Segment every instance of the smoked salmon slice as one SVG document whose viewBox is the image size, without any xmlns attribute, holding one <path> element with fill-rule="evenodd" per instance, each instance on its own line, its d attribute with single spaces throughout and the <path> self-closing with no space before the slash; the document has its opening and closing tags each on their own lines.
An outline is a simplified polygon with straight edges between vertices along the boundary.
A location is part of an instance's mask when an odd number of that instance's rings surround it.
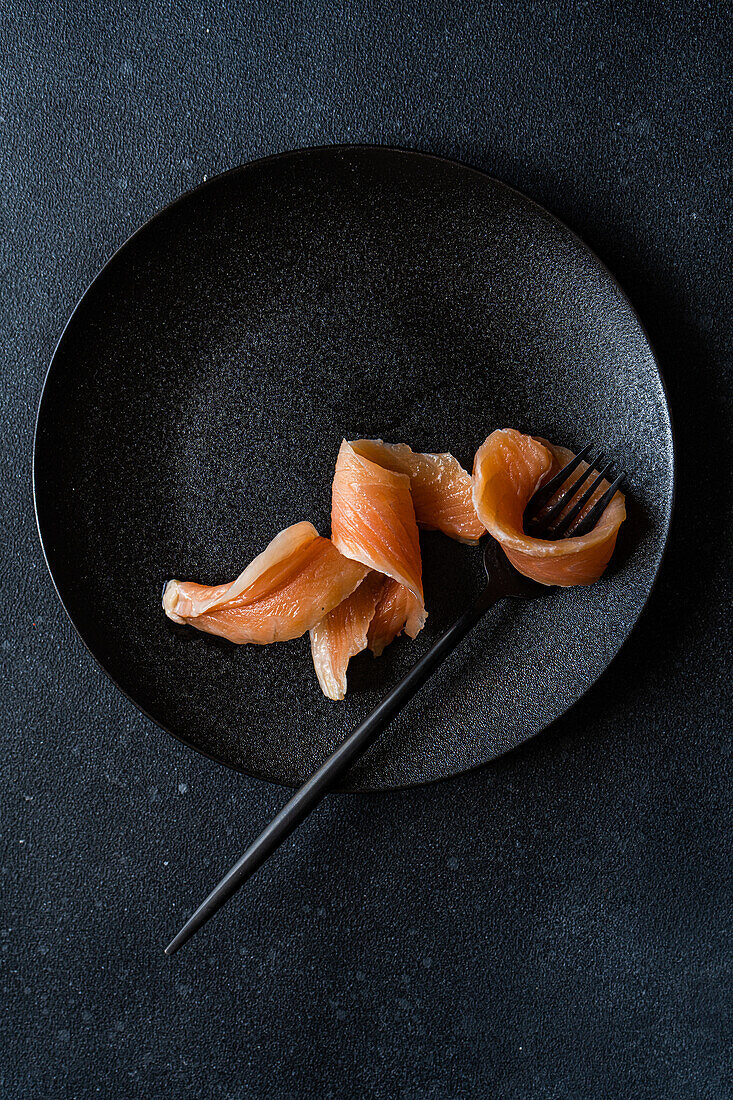
<svg viewBox="0 0 733 1100">
<path fill-rule="evenodd" d="M 369 571 L 364 565 L 339 553 L 331 541 L 319 535 L 311 523 L 301 522 L 281 531 L 261 554 L 254 559 L 233 583 L 210 587 L 193 582 L 169 581 L 163 594 L 163 608 L 170 619 L 225 638 L 238 644 L 265 644 L 299 637 L 317 624 L 357 588 Z"/>
<path fill-rule="evenodd" d="M 493 431 L 475 455 L 473 475 L 473 500 L 478 517 L 489 532 L 501 545 L 512 564 L 524 575 L 545 585 L 573 586 L 591 584 L 601 576 L 613 552 L 619 528 L 626 516 L 624 495 L 619 492 L 615 494 L 594 529 L 585 535 L 552 541 L 533 538 L 524 533 L 523 518 L 525 508 L 535 491 L 573 458 L 571 451 L 512 429 Z M 604 480 L 584 510 L 583 515 L 609 486 Z M 587 469 L 587 463 L 581 463 L 575 474 L 576 479 Z"/>
<path fill-rule="evenodd" d="M 476 544 L 485 532 L 473 505 L 471 476 L 460 464 L 454 456 L 448 453 L 417 453 L 405 444 L 388 444 L 379 439 L 373 440 L 360 439 L 349 444 L 357 453 L 384 468 L 408 476 L 415 515 L 418 525 L 424 528 L 439 530 L 453 539 L 469 544 Z"/>
<path fill-rule="evenodd" d="M 382 465 L 376 458 L 390 459 L 393 449 L 379 441 L 343 441 L 338 454 L 332 489 L 332 541 L 341 553 L 360 562 L 388 579 L 375 608 L 366 643 L 378 654 L 404 629 L 414 639 L 423 627 L 427 616 L 423 595 L 420 545 L 409 473 Z"/>
<path fill-rule="evenodd" d="M 361 583 L 358 588 L 316 625 L 310 629 L 311 652 L 318 680 L 324 695 L 333 700 L 343 700 L 346 692 L 346 674 L 349 660 L 367 647 L 369 630 L 385 584 L 397 584 L 372 570 Z"/>
<path fill-rule="evenodd" d="M 418 525 L 439 530 L 463 542 L 476 543 L 484 531 L 473 506 L 471 477 L 451 454 L 419 454 L 406 445 L 364 439 L 341 442 L 332 489 L 332 542 L 342 554 L 372 568 L 371 576 L 318 626 L 311 630 L 311 647 L 315 669 L 324 694 L 333 699 L 343 699 L 346 688 L 346 672 L 349 659 L 368 646 L 377 657 L 403 630 L 414 639 L 426 622 Z"/>
<path fill-rule="evenodd" d="M 372 570 L 352 594 L 345 599 L 310 631 L 311 653 L 316 674 L 324 695 L 333 700 L 343 700 L 346 693 L 348 663 L 352 657 L 369 647 L 377 657 L 404 629 L 412 638 L 417 635 L 424 621 L 420 603 L 408 588 Z"/>
<path fill-rule="evenodd" d="M 390 577 L 411 591 L 424 606 L 420 547 L 409 476 L 382 466 L 361 453 L 358 440 L 355 444 L 343 440 L 338 454 L 332 488 L 332 506 L 331 523 L 333 544 L 343 555 Z"/>
<path fill-rule="evenodd" d="M 384 650 L 403 630 L 410 637 L 414 639 L 422 628 L 425 621 L 424 609 L 414 595 L 409 590 L 392 579 L 386 579 L 369 626 L 367 644 L 375 656 L 380 656 Z"/>
</svg>

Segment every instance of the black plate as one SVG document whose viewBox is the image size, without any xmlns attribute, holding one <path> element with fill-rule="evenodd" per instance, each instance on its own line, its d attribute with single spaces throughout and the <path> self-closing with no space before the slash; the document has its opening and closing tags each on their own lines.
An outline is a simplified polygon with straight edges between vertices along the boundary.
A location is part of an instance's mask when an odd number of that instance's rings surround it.
<svg viewBox="0 0 733 1100">
<path fill-rule="evenodd" d="M 415 643 L 400 639 L 378 662 L 365 653 L 351 663 L 346 704 L 324 700 L 312 670 L 307 638 L 276 646 L 240 648 L 168 622 L 159 606 L 162 583 L 171 576 L 217 582 L 230 579 L 285 525 L 308 518 L 327 534 L 333 465 L 341 437 L 381 437 L 423 450 L 451 450 L 470 468 L 474 450 L 492 428 L 511 425 L 574 447 L 597 440 L 630 471 L 633 489 L 613 568 L 591 589 L 558 591 L 539 603 L 495 609 L 399 719 L 348 780 L 349 789 L 377 789 L 424 783 L 490 760 L 533 735 L 566 710 L 604 670 L 630 631 L 650 593 L 667 537 L 673 494 L 673 446 L 664 389 L 651 347 L 633 310 L 609 272 L 574 234 L 530 200 L 480 172 L 435 157 L 372 146 L 304 150 L 250 164 L 208 182 L 158 214 L 113 256 L 77 306 L 54 355 L 41 400 L 35 443 L 34 484 L 39 529 L 52 578 L 74 624 L 98 662 L 141 709 L 181 740 L 225 764 L 288 785 L 302 781 L 465 605 L 481 583 L 480 553 L 434 534 L 423 537 L 428 624 Z"/>
</svg>

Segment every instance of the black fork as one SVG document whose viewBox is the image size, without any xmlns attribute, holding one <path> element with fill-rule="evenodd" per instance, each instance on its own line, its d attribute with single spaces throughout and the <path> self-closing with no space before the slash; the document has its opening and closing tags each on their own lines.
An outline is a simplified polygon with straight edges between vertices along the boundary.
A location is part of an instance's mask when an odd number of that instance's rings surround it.
<svg viewBox="0 0 733 1100">
<path fill-rule="evenodd" d="M 250 846 L 189 919 L 164 951 L 168 955 L 175 953 L 236 891 L 262 864 L 302 821 L 376 739 L 394 715 L 398 713 L 489 609 L 505 598 L 531 599 L 546 594 L 550 589 L 525 578 L 513 568 L 495 541 L 489 537 L 483 550 L 487 585 L 474 602 L 344 741 L 297 792 Z M 606 466 L 576 502 L 576 494 L 594 471 L 592 465 L 563 491 L 563 487 L 587 456 L 590 448 L 586 448 L 533 496 L 525 513 L 525 529 L 535 537 L 552 538 L 576 536 L 592 529 L 621 483 L 623 474 L 615 480 L 579 523 L 574 523 L 609 471 Z"/>
<path fill-rule="evenodd" d="M 611 471 L 612 463 L 606 463 L 602 454 L 592 461 L 588 458 L 591 447 L 587 446 L 533 495 L 524 512 L 524 529 L 527 534 L 537 538 L 556 540 L 565 537 L 579 537 L 592 530 L 626 477 L 624 471 L 610 483 L 605 491 L 589 510 L 579 519 L 591 499 Z M 565 485 L 584 461 L 588 463 L 587 468 L 563 489 Z M 595 472 L 596 476 L 579 498 L 575 499 L 579 491 Z"/>
</svg>

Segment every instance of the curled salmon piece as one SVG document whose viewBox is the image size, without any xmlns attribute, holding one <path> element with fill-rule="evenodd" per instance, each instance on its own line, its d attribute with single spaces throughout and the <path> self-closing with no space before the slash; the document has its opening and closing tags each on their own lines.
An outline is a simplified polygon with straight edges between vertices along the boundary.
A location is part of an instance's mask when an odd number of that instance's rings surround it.
<svg viewBox="0 0 733 1100">
<path fill-rule="evenodd" d="M 451 454 L 416 453 L 406 444 L 389 444 L 378 438 L 341 442 L 332 489 L 332 540 L 341 553 L 370 567 L 381 579 L 381 588 L 366 582 L 310 634 L 313 657 L 320 685 L 328 697 L 341 700 L 346 686 L 346 669 L 350 658 L 367 646 L 378 656 L 403 631 L 414 639 L 426 621 L 419 540 L 417 526 L 439 530 L 456 540 L 475 545 L 485 531 L 472 504 L 472 478 Z"/>
<path fill-rule="evenodd" d="M 338 455 L 332 489 L 332 542 L 343 555 L 369 568 L 371 572 L 356 592 L 311 631 L 312 657 L 321 688 L 330 699 L 343 699 L 346 688 L 346 672 L 349 659 L 368 646 L 378 655 L 403 630 L 415 638 L 426 621 L 419 540 L 410 476 L 402 452 L 412 453 L 408 447 L 392 447 L 376 440 L 343 441 Z"/>
<path fill-rule="evenodd" d="M 410 590 L 424 606 L 420 547 L 409 476 L 382 466 L 360 452 L 358 440 L 355 445 L 343 439 L 338 455 L 332 489 L 332 541 L 341 554 L 390 577 Z"/>
<path fill-rule="evenodd" d="M 542 584 L 564 586 L 587 585 L 597 580 L 606 568 L 614 549 L 619 528 L 626 516 L 624 495 L 619 492 L 615 494 L 594 529 L 584 536 L 563 538 L 555 541 L 532 538 L 523 532 L 523 517 L 525 508 L 533 494 L 574 456 L 570 451 L 511 429 L 493 431 L 475 455 L 473 475 L 473 500 L 478 517 L 492 536 L 500 543 L 511 563 L 524 575 Z M 591 507 L 609 485 L 604 480 L 579 518 Z M 581 462 L 574 476 L 579 478 L 588 466 Z"/>
<path fill-rule="evenodd" d="M 346 692 L 346 674 L 349 660 L 367 647 L 369 630 L 384 587 L 388 584 L 396 584 L 372 570 L 355 591 L 345 599 L 314 627 L 310 629 L 311 652 L 318 680 L 324 695 L 333 700 L 343 700 Z"/>
<path fill-rule="evenodd" d="M 344 441 L 339 451 L 332 488 L 332 540 L 341 553 L 356 560 L 391 579 L 395 583 L 385 589 L 385 602 L 375 613 L 382 625 L 378 637 L 386 639 L 389 629 L 393 630 L 389 642 L 404 629 L 413 639 L 423 627 L 427 616 L 423 594 L 421 553 L 410 478 L 408 474 L 380 465 L 375 459 L 374 441 Z M 397 593 L 398 588 L 405 589 L 404 593 Z"/>
<path fill-rule="evenodd" d="M 369 626 L 367 644 L 375 656 L 380 656 L 386 647 L 403 631 L 410 637 L 414 639 L 423 627 L 425 620 L 425 610 L 412 592 L 392 579 L 386 579 Z"/>
<path fill-rule="evenodd" d="M 405 444 L 389 444 L 379 439 L 373 440 L 360 439 L 349 444 L 357 453 L 384 468 L 408 476 L 416 521 L 422 528 L 439 530 L 450 537 L 464 543 L 475 545 L 486 531 L 475 512 L 472 497 L 472 478 L 453 455 L 446 453 L 417 453 Z"/>
<path fill-rule="evenodd" d="M 349 660 L 368 647 L 377 656 L 403 631 L 413 638 L 417 636 L 425 622 L 425 613 L 421 603 L 409 589 L 392 579 L 372 570 L 355 591 L 310 631 L 311 651 L 318 680 L 324 695 L 333 700 L 343 700 L 346 692 L 346 676 Z"/>
<path fill-rule="evenodd" d="M 175 622 L 188 624 L 202 631 L 220 636 L 238 644 L 265 644 L 299 637 L 318 623 L 358 587 L 368 572 L 364 565 L 339 553 L 331 541 L 318 535 L 312 524 L 303 521 L 281 531 L 232 583 L 209 587 L 194 582 L 168 581 L 163 596 L 163 607 L 167 616 Z"/>
</svg>

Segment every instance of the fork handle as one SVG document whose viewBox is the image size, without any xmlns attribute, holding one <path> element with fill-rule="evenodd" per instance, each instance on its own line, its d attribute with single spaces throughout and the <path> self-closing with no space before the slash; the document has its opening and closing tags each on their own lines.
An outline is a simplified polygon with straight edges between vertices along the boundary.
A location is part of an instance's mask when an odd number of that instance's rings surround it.
<svg viewBox="0 0 733 1100">
<path fill-rule="evenodd" d="M 466 612 L 444 632 L 431 648 L 352 732 L 293 796 L 212 891 L 166 948 L 165 953 L 171 956 L 211 917 L 262 864 L 319 803 L 325 795 L 376 739 L 394 715 L 398 713 L 480 619 L 504 595 L 488 586 Z"/>
</svg>

